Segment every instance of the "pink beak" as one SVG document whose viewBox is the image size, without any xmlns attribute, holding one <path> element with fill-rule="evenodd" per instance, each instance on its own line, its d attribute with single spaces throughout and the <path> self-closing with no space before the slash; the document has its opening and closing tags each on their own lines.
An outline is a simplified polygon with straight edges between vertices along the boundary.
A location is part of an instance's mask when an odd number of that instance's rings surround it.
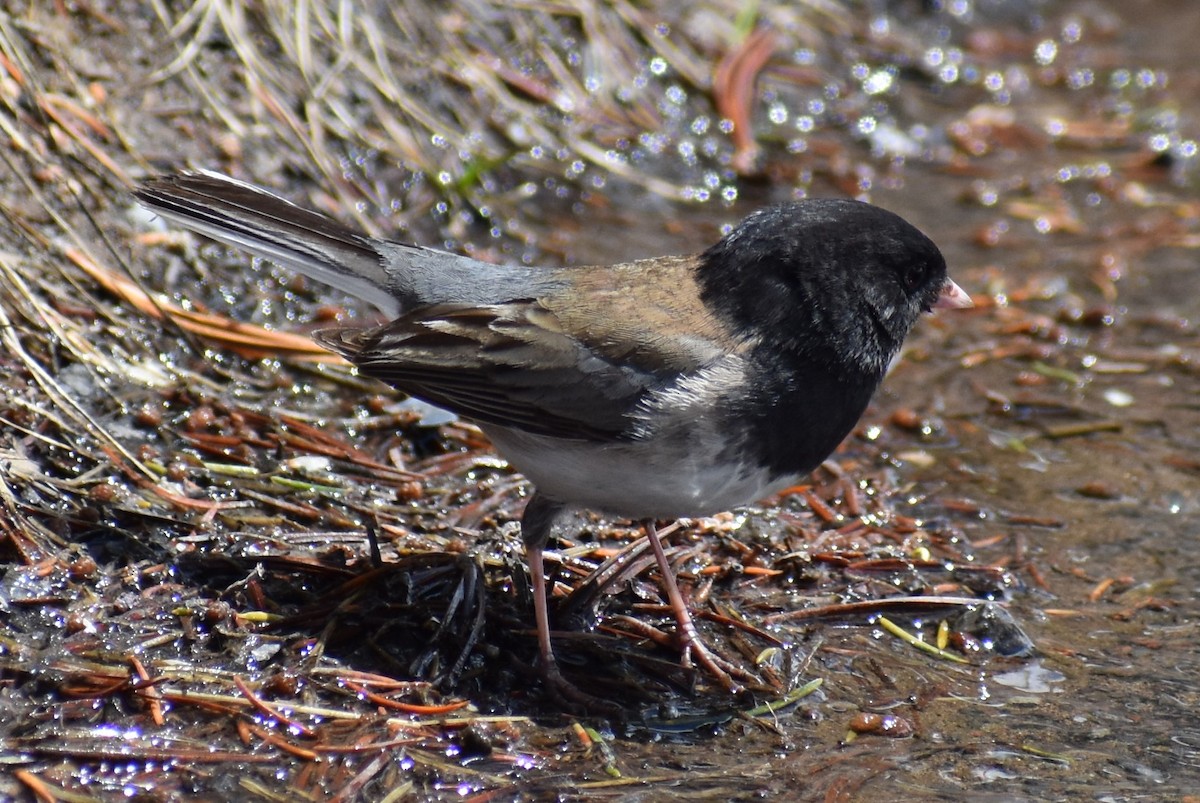
<svg viewBox="0 0 1200 803">
<path fill-rule="evenodd" d="M 969 294 L 965 291 L 952 280 L 947 278 L 941 290 L 937 300 L 933 305 L 933 309 L 965 309 L 972 308 L 974 304 Z"/>
</svg>

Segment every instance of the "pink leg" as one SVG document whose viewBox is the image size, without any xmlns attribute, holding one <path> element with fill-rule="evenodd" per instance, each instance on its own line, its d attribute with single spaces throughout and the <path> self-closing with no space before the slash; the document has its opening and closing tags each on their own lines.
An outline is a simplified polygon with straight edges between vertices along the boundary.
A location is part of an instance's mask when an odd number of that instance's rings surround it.
<svg viewBox="0 0 1200 803">
<path fill-rule="evenodd" d="M 526 550 L 526 557 L 530 570 L 538 645 L 538 661 L 543 680 L 552 693 L 566 700 L 579 704 L 588 710 L 600 710 L 612 713 L 621 713 L 619 708 L 609 701 L 600 699 L 581 690 L 563 676 L 556 661 L 551 640 L 548 610 L 548 588 L 545 577 L 543 562 L 544 546 L 549 537 L 553 519 L 561 509 L 558 504 L 535 494 L 527 505 L 522 520 L 522 534 Z"/>
<path fill-rule="evenodd" d="M 723 666 L 729 664 L 712 652 L 702 641 L 697 631 L 692 617 L 683 599 L 671 566 L 666 555 L 653 520 L 645 520 L 643 525 L 655 555 L 669 605 L 674 613 L 678 628 L 677 635 L 683 655 L 683 665 L 690 668 L 692 656 L 701 665 L 730 692 L 739 692 L 740 688 Z"/>
</svg>

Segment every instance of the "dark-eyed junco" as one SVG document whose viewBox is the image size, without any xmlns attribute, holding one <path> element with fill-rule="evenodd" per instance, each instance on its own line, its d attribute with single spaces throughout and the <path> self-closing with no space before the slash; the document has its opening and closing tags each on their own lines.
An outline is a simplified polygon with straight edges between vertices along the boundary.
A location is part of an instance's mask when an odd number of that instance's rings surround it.
<svg viewBox="0 0 1200 803">
<path fill-rule="evenodd" d="M 550 638 L 542 557 L 555 517 L 567 507 L 589 508 L 644 522 L 676 621 L 685 664 L 693 657 L 729 688 L 736 688 L 726 663 L 700 641 L 656 532 L 653 520 L 715 513 L 749 503 L 794 484 L 823 461 L 853 428 L 916 320 L 936 307 L 971 307 L 970 297 L 948 278 L 944 259 L 932 241 L 897 215 L 863 202 L 821 199 L 785 203 L 755 212 L 700 255 L 661 257 L 608 266 L 545 268 L 495 265 L 429 248 L 372 238 L 260 189 L 215 173 L 196 172 L 151 179 L 135 192 L 147 208 L 210 237 L 255 253 L 372 303 L 393 320 L 379 327 L 335 329 L 316 333 L 316 341 L 347 358 L 361 373 L 475 421 L 535 487 L 521 521 L 534 592 L 540 662 L 547 683 L 573 697 L 579 694 L 557 669 Z"/>
</svg>

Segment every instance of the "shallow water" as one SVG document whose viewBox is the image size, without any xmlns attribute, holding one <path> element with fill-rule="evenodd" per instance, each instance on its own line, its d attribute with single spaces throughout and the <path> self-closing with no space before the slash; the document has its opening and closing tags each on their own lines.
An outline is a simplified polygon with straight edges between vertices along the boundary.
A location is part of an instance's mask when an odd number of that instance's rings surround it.
<svg viewBox="0 0 1200 803">
<path fill-rule="evenodd" d="M 921 466 L 896 458 L 931 516 L 946 501 L 978 513 L 955 518 L 967 540 L 1000 544 L 979 554 L 993 560 L 1002 552 L 1025 588 L 1013 596 L 1011 611 L 1039 648 L 1036 659 L 957 672 L 898 654 L 888 665 L 848 658 L 844 674 L 826 677 L 828 697 L 912 704 L 918 732 L 911 740 L 865 738 L 843 747 L 844 718 L 815 710 L 781 719 L 779 735 L 737 726 L 700 745 L 620 743 L 619 754 L 631 765 L 689 765 L 693 773 L 676 791 L 751 796 L 850 799 L 959 799 L 988 794 L 999 800 L 1153 798 L 1200 788 L 1200 733 L 1196 721 L 1200 514 L 1200 272 L 1196 240 L 1200 175 L 1194 156 L 1135 171 L 1138 155 L 1096 143 L 1016 139 L 963 169 L 915 160 L 874 182 L 866 198 L 909 216 L 944 248 L 956 280 L 995 306 L 925 325 L 910 349 L 915 356 L 892 374 L 866 420 L 884 422 L 901 407 L 939 423 Z M 1095 69 L 1095 81 L 1119 81 L 1119 70 L 1160 69 L 1170 82 L 1135 115 L 1134 125 L 1148 125 L 1148 117 L 1176 114 L 1180 154 L 1194 153 L 1200 103 L 1200 73 L 1189 53 L 1200 24 L 1200 5 L 1145 1 L 1104 6 L 1051 3 L 1042 6 L 1047 24 L 1033 42 L 1084 19 L 1072 69 Z M 733 209 L 688 210 L 666 234 L 656 216 L 635 211 L 595 213 L 601 223 L 575 231 L 567 251 L 578 260 L 600 262 L 694 248 L 712 239 L 717 226 L 786 191 L 771 188 L 744 195 Z M 1044 132 L 1056 120 L 1099 120 L 1114 95 L 1037 84 L 1010 104 L 1017 125 Z M 928 104 L 931 128 L 965 118 L 966 108 Z M 1023 208 L 1024 202 L 1047 211 L 1061 204 L 1072 216 L 1066 231 Z M 828 637 L 849 655 L 870 633 L 852 631 Z M 897 441 L 897 454 L 921 446 Z M 997 243 L 980 245 L 999 225 Z M 999 198 L 982 202 L 990 186 Z"/>
</svg>

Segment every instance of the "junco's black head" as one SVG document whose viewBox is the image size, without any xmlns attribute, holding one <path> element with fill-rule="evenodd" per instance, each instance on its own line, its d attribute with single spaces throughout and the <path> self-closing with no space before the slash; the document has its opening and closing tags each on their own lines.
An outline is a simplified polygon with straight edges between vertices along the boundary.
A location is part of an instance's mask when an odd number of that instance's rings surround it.
<svg viewBox="0 0 1200 803">
<path fill-rule="evenodd" d="M 782 204 L 754 213 L 737 225 L 726 237 L 703 253 L 698 271 L 702 299 L 736 329 L 754 331 L 811 360 L 882 376 L 921 313 L 932 310 L 946 289 L 947 272 L 944 259 L 932 240 L 898 216 L 878 207 L 851 200 L 815 199 Z"/>
</svg>

